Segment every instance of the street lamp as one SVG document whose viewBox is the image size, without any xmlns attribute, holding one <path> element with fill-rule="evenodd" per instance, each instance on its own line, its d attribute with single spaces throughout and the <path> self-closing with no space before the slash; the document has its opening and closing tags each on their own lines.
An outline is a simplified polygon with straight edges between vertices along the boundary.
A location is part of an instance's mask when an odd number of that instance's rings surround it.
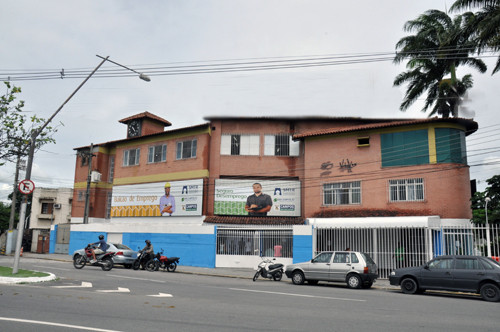
<svg viewBox="0 0 500 332">
<path fill-rule="evenodd" d="M 109 56 L 105 57 L 97 55 L 96 56 L 103 59 L 98 65 L 84 80 L 52 115 L 50 118 L 48 118 L 42 126 L 32 132 L 30 141 L 30 145 L 28 155 L 28 161 L 26 171 L 25 180 L 30 180 L 32 168 L 34 153 L 36 146 L 36 140 L 38 136 L 61 110 L 66 104 L 106 61 L 108 61 L 139 74 L 139 78 L 146 81 L 150 81 L 149 77 L 132 69 L 110 60 L 109 61 Z M 14 264 L 12 272 L 15 275 L 18 271 L 19 261 L 20 257 L 21 245 L 25 223 L 25 219 L 27 202 L 27 195 L 24 195 L 23 200 L 21 205 L 15 254 L 14 257 Z"/>
<path fill-rule="evenodd" d="M 485 200 L 485 208 L 486 232 L 487 250 L 487 256 L 490 257 L 491 257 L 491 250 L 490 237 L 490 233 L 488 219 L 488 209 L 487 211 L 488 203 L 492 200 L 488 197 L 486 197 Z"/>
</svg>

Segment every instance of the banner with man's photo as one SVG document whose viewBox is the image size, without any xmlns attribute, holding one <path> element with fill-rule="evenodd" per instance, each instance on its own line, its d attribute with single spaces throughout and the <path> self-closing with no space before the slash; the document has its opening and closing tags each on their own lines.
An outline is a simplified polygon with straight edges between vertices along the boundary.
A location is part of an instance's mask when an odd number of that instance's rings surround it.
<svg viewBox="0 0 500 332">
<path fill-rule="evenodd" d="M 300 181 L 261 180 L 256 180 L 219 179 L 215 181 L 215 197 L 214 214 L 219 215 L 249 215 L 245 208 L 248 196 L 254 195 L 253 185 L 258 182 L 262 188 L 262 193 L 270 196 L 272 201 L 272 205 L 271 209 L 266 216 L 301 216 L 300 205 L 300 189 L 301 185 Z"/>
<path fill-rule="evenodd" d="M 201 216 L 202 212 L 203 190 L 203 179 L 196 179 L 194 180 L 174 181 L 118 186 L 114 186 L 112 195 L 111 210 L 111 217 L 156 217 L 163 216 L 167 217 L 174 216 Z"/>
</svg>

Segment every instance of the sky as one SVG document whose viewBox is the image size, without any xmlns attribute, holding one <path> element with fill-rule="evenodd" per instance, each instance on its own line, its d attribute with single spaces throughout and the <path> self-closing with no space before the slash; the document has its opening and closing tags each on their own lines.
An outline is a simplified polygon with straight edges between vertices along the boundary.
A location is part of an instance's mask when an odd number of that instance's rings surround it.
<svg viewBox="0 0 500 332">
<path fill-rule="evenodd" d="M 192 0 L 134 1 L 125 0 L 91 1 L 24 0 L 3 2 L 0 17 L 2 30 L 0 60 L 0 80 L 5 81 L 10 76 L 13 84 L 23 89 L 19 99 L 25 100 L 25 113 L 47 119 L 58 109 L 84 79 L 101 61 L 96 54 L 151 76 L 151 82 L 140 81 L 132 72 L 111 63 L 104 64 L 97 72 L 64 106 L 52 123 L 59 130 L 54 135 L 57 144 L 48 144 L 35 154 L 32 177 L 37 187 L 72 187 L 74 182 L 75 148 L 125 138 L 127 127 L 118 120 L 147 110 L 170 121 L 173 129 L 204 123 L 204 118 L 212 116 L 347 116 L 373 118 L 426 118 L 427 114 L 420 112 L 422 99 L 405 113 L 398 108 L 404 95 L 405 87 L 393 87 L 393 79 L 405 69 L 405 64 L 396 65 L 390 60 L 398 40 L 409 34 L 403 30 L 404 23 L 431 9 L 446 10 L 454 1 L 408 0 L 360 1 L 303 0 Z M 483 57 L 489 71 L 483 75 L 471 68 L 459 68 L 458 77 L 471 73 L 475 83 L 468 96 L 467 109 L 475 112 L 474 119 L 479 125 L 479 130 L 467 139 L 471 179 L 478 180 L 478 190 L 485 190 L 485 180 L 500 172 L 500 153 L 497 142 L 500 137 L 499 101 L 500 97 L 500 74 L 490 75 L 497 57 Z M 330 62 L 324 65 L 260 70 L 165 74 L 168 67 L 188 66 L 182 69 L 227 67 L 229 63 L 255 63 L 259 69 L 284 62 L 313 64 Z M 15 164 L 0 166 L 0 201 L 6 201 L 13 188 Z M 15 80 L 21 74 L 33 74 L 42 71 L 47 73 L 36 79 Z M 76 78 L 68 74 L 78 70 L 83 74 Z M 361 61 L 339 61 L 348 59 Z M 63 68 L 66 74 L 61 78 Z"/>
</svg>

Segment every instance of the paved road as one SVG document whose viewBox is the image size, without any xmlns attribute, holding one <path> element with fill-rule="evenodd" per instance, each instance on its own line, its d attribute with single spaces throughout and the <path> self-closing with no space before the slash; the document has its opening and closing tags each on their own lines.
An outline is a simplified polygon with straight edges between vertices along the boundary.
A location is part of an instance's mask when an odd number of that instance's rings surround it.
<svg viewBox="0 0 500 332">
<path fill-rule="evenodd" d="M 125 331 L 241 331 L 277 330 L 296 331 L 418 331 L 426 330 L 481 331 L 498 331 L 498 312 L 499 304 L 482 301 L 476 296 L 432 294 L 410 296 L 402 294 L 399 290 L 382 289 L 352 290 L 343 285 L 331 284 L 320 284 L 316 286 L 296 286 L 285 280 L 280 282 L 264 280 L 252 282 L 249 275 L 233 278 L 208 276 L 199 274 L 137 271 L 118 268 L 105 272 L 96 267 L 86 267 L 81 270 L 75 270 L 69 261 L 46 260 L 23 258 L 22 264 L 31 265 L 33 269 L 48 271 L 58 275 L 58 280 L 36 284 L 0 285 L 0 325 L 2 331 L 75 331 L 74 325 L 88 330 Z M 6 260 L 0 257 L 0 265 Z M 60 326 L 42 324 L 65 324 Z"/>
</svg>

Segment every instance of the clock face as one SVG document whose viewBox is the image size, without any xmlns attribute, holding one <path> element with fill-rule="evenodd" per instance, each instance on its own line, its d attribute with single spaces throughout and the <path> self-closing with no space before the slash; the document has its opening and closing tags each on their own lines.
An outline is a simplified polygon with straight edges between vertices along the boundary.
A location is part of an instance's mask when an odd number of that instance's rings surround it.
<svg viewBox="0 0 500 332">
<path fill-rule="evenodd" d="M 136 120 L 132 120 L 128 125 L 128 137 L 135 137 L 140 135 L 141 131 L 141 125 L 140 121 Z"/>
</svg>

